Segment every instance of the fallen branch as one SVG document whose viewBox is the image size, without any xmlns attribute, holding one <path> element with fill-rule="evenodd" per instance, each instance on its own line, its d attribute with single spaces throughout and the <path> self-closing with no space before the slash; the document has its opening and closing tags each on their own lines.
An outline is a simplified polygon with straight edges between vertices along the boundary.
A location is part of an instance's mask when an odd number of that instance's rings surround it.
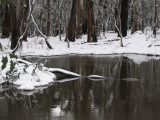
<svg viewBox="0 0 160 120">
<path fill-rule="evenodd" d="M 76 76 L 74 77 L 79 77 L 82 76 L 78 74 L 73 72 L 68 71 L 63 69 L 57 68 L 49 68 L 48 71 L 53 73 L 57 72 L 62 73 L 67 75 Z"/>
<path fill-rule="evenodd" d="M 121 39 L 114 39 L 110 40 L 106 40 L 109 42 L 115 41 L 119 41 Z"/>
</svg>

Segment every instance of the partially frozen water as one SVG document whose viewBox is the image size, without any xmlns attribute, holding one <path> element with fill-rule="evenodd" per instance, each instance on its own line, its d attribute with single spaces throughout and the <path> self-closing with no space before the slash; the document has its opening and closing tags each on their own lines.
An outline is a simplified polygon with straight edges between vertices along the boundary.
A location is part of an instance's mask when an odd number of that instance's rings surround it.
<svg viewBox="0 0 160 120">
<path fill-rule="evenodd" d="M 58 57 L 49 58 L 41 61 L 46 62 L 45 66 L 65 69 L 82 75 L 82 77 L 74 78 L 69 78 L 61 77 L 60 80 L 55 83 L 47 88 L 43 88 L 28 92 L 24 91 L 19 91 L 11 89 L 0 87 L 0 120 L 159 120 L 160 118 L 160 60 L 154 60 L 152 59 L 138 64 L 127 58 L 119 56 L 56 56 Z M 104 76 L 104 79 L 96 79 L 86 78 L 90 75 L 95 75 Z M 36 61 L 41 58 L 26 58 L 31 61 Z"/>
</svg>

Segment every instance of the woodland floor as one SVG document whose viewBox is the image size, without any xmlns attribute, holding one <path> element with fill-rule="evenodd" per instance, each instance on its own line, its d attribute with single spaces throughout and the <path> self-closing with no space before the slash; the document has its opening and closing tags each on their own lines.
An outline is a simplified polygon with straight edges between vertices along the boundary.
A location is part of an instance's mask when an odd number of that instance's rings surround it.
<svg viewBox="0 0 160 120">
<path fill-rule="evenodd" d="M 134 54 L 149 55 L 153 55 L 157 56 L 160 55 L 160 35 L 158 34 L 156 38 L 151 35 L 145 34 L 140 31 L 137 31 L 137 32 L 133 34 L 129 34 L 127 37 L 123 38 L 123 43 L 124 47 L 120 47 L 120 38 L 118 38 L 116 33 L 112 32 L 105 33 L 105 37 L 102 33 L 98 38 L 98 42 L 94 43 L 87 43 L 87 37 L 86 35 L 82 36 L 82 38 L 76 40 L 76 42 L 70 42 L 69 49 L 67 42 L 64 41 L 65 37 L 66 36 L 62 36 L 62 41 L 60 41 L 59 37 L 49 37 L 48 42 L 49 40 L 49 42 L 53 48 L 54 49 L 48 49 L 46 44 L 44 38 L 40 37 L 36 37 L 28 38 L 28 42 L 23 42 L 23 44 L 22 49 L 19 49 L 16 54 L 20 54 L 22 56 L 36 55 L 41 56 L 50 56 L 57 55 L 76 54 L 81 54 L 85 55 L 92 54 L 96 55 L 119 54 Z M 10 41 L 9 39 L 0 39 L 0 41 L 3 47 L 2 49 L 6 52 L 9 51 Z"/>
</svg>

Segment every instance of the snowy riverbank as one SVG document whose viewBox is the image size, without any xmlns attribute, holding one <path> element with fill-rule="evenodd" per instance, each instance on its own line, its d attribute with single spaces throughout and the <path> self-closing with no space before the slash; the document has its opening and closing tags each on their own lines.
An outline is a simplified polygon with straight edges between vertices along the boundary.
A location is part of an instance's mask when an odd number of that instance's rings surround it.
<svg viewBox="0 0 160 120">
<path fill-rule="evenodd" d="M 22 90 L 34 90 L 38 87 L 41 87 L 48 86 L 56 81 L 57 76 L 53 73 L 57 73 L 56 72 L 72 76 L 76 77 L 80 77 L 81 75 L 62 69 L 58 68 L 50 68 L 44 67 L 42 63 L 41 64 L 35 63 L 31 63 L 27 61 L 21 59 L 17 59 L 13 54 L 4 54 L 0 56 L 0 86 L 2 83 L 5 87 L 5 83 L 8 87 L 8 85 L 13 84 L 17 89 Z"/>
<path fill-rule="evenodd" d="M 4 55 L 0 56 L 0 84 L 12 84 L 18 88 L 16 89 L 29 90 L 33 90 L 37 87 L 47 86 L 55 81 L 56 77 L 53 73 L 49 72 L 49 70 L 43 67 L 41 63 L 40 65 L 34 63 L 30 63 L 26 61 L 19 59 L 16 58 L 16 56 L 14 56 L 11 54 L 2 54 Z"/>
<path fill-rule="evenodd" d="M 70 42 L 70 48 L 68 48 L 67 42 L 64 42 L 65 37 L 62 37 L 62 41 L 59 40 L 59 37 L 49 37 L 49 43 L 52 45 L 53 49 L 48 49 L 45 43 L 44 38 L 40 37 L 36 37 L 28 38 L 28 42 L 23 42 L 23 46 L 21 50 L 17 51 L 17 54 L 19 54 L 22 56 L 30 55 L 47 56 L 57 55 L 76 54 L 92 54 L 96 55 L 99 54 L 103 55 L 114 54 L 132 54 L 151 55 L 156 55 L 154 56 L 160 55 L 160 35 L 157 36 L 157 38 L 151 37 L 153 36 L 146 34 L 148 35 L 143 34 L 141 31 L 137 31 L 137 32 L 124 38 L 123 37 L 123 41 L 124 47 L 120 47 L 120 38 L 117 38 L 117 34 L 115 33 L 107 33 L 98 37 L 98 42 L 96 43 L 87 43 L 87 36 L 82 36 L 82 38 L 81 39 L 77 39 L 76 42 Z M 10 44 L 9 39 L 0 39 L 0 41 L 3 46 L 3 50 L 7 51 L 9 48 Z"/>
<path fill-rule="evenodd" d="M 68 46 L 66 42 L 64 42 L 65 37 L 62 37 L 62 41 L 59 40 L 59 37 L 50 37 L 49 40 L 50 43 L 53 47 L 52 51 L 48 49 L 44 41 L 44 38 L 38 37 L 30 38 L 29 37 L 28 42 L 23 42 L 23 46 L 22 51 L 18 52 L 23 56 L 28 55 L 37 55 L 48 56 L 55 55 L 74 54 L 105 54 L 125 54 L 125 53 L 149 55 L 160 55 L 160 38 L 158 35 L 156 39 L 150 36 L 151 35 L 146 35 L 139 31 L 132 35 L 128 35 L 125 39 L 124 37 L 123 40 L 124 47 L 120 47 L 120 41 L 118 37 L 117 39 L 117 34 L 113 33 L 106 33 L 106 35 L 105 36 L 101 35 L 102 36 L 98 37 L 98 42 L 96 43 L 87 43 L 87 36 L 84 36 L 80 39 L 76 40 L 76 42 L 70 42 L 70 48 L 68 48 Z"/>
</svg>

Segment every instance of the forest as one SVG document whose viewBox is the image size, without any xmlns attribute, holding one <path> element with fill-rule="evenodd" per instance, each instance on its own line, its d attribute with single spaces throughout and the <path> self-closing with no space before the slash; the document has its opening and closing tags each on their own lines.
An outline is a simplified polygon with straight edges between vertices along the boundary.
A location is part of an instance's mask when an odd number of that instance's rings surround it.
<svg viewBox="0 0 160 120">
<path fill-rule="evenodd" d="M 87 42 L 96 42 L 100 34 L 104 34 L 109 31 L 115 31 L 120 39 L 122 48 L 123 46 L 122 38 L 127 36 L 127 31 L 130 31 L 131 35 L 137 31 L 144 31 L 147 26 L 149 30 L 152 31 L 153 35 L 156 37 L 159 26 L 159 18 L 160 14 L 159 9 L 159 0 L 97 0 L 0 0 L 0 28 L 1 38 L 9 38 L 11 42 L 10 48 L 15 52 L 19 46 L 22 46 L 22 41 L 27 41 L 27 37 L 31 37 L 40 36 L 44 38 L 45 42 L 49 49 L 52 49 L 52 45 L 48 41 L 48 36 L 59 36 L 59 40 L 62 41 L 62 36 L 65 36 L 65 40 L 69 45 L 69 42 L 73 42 L 80 38 L 84 35 L 87 35 Z"/>
</svg>

